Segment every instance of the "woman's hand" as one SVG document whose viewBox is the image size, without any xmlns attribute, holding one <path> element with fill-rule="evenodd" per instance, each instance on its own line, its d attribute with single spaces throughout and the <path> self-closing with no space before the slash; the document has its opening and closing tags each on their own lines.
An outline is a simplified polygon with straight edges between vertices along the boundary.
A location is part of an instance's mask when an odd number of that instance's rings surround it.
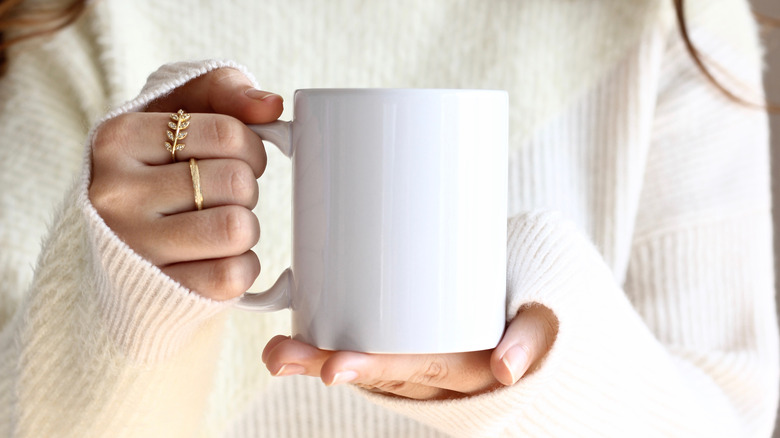
<svg viewBox="0 0 780 438">
<path fill-rule="evenodd" d="M 351 383 L 372 391 L 421 400 L 448 399 L 478 394 L 503 386 L 511 385 L 535 369 L 551 347 L 557 335 L 558 320 L 549 308 L 534 304 L 522 308 L 511 322 L 498 346 L 493 350 L 473 352 L 432 355 L 403 355 L 369 354 L 345 351 L 324 351 L 284 336 L 277 336 L 270 340 L 263 353 L 262 358 L 268 369 L 275 377 L 301 374 L 320 377 L 326 385 Z"/>
<path fill-rule="evenodd" d="M 266 123 L 276 120 L 282 112 L 282 99 L 277 95 L 253 89 L 250 81 L 238 70 L 225 68 L 212 71 L 189 82 L 168 95 L 150 104 L 144 113 L 126 113 L 102 124 L 95 133 L 92 146 L 93 166 L 89 198 L 99 214 L 120 239 L 175 280 L 204 296 L 218 300 L 234 298 L 247 290 L 259 273 L 260 265 L 257 257 L 251 250 L 261 234 L 258 221 L 251 211 L 258 199 L 257 180 L 266 167 L 266 153 L 260 138 L 246 127 L 244 123 Z M 183 148 L 175 153 L 176 162 L 165 146 L 170 115 L 181 109 L 192 114 Z M 197 211 L 189 159 L 197 159 L 203 202 L 201 211 Z"/>
</svg>

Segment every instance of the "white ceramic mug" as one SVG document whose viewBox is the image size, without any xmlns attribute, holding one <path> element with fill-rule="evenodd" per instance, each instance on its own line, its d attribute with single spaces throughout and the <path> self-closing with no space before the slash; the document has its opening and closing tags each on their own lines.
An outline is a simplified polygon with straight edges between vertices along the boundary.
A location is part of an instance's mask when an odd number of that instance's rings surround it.
<svg viewBox="0 0 780 438">
<path fill-rule="evenodd" d="M 507 198 L 508 97 L 505 91 L 426 89 L 309 89 L 295 91 L 293 121 L 249 126 L 292 159 L 293 197 L 293 248 L 291 265 L 268 291 L 257 294 L 246 293 L 237 304 L 242 309 L 266 311 L 291 308 L 293 337 L 323 349 L 387 353 L 445 353 L 495 348 L 505 328 L 505 269 Z"/>
</svg>

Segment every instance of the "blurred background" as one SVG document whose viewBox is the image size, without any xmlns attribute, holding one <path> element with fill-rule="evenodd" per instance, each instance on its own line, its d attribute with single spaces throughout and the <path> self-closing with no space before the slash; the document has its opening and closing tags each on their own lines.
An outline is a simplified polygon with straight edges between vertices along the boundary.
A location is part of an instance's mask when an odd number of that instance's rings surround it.
<svg viewBox="0 0 780 438">
<path fill-rule="evenodd" d="M 773 200 L 775 220 L 775 272 L 780 274 L 780 114 L 775 114 L 771 116 L 772 142 L 771 154 L 773 173 Z M 766 59 L 767 65 L 764 77 L 765 85 L 769 99 L 776 104 L 780 104 L 780 27 L 766 31 L 765 38 L 767 53 Z M 754 11 L 760 14 L 768 16 L 780 22 L 780 0 L 752 0 Z M 780 420 L 777 420 L 773 438 L 780 438 Z"/>
</svg>

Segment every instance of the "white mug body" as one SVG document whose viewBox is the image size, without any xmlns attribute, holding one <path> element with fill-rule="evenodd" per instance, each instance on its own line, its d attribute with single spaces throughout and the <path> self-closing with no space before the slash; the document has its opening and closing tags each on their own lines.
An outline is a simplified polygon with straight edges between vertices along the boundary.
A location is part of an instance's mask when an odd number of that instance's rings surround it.
<svg viewBox="0 0 780 438">
<path fill-rule="evenodd" d="M 384 89 L 314 89 L 296 91 L 291 134 L 293 181 L 293 244 L 290 291 L 293 337 L 323 349 L 387 353 L 442 353 L 488 349 L 496 346 L 505 328 L 508 105 L 507 92 L 488 90 Z"/>
</svg>

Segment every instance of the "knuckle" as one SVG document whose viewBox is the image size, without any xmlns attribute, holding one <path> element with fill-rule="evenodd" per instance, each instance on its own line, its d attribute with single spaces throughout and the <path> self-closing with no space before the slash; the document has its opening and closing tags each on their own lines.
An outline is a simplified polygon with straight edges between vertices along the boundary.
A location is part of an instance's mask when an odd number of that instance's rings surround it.
<svg viewBox="0 0 780 438">
<path fill-rule="evenodd" d="M 238 70 L 233 68 L 227 67 L 222 67 L 224 68 L 219 68 L 213 71 L 209 74 L 210 85 L 214 86 L 218 86 L 225 81 L 244 80 L 245 76 Z"/>
<path fill-rule="evenodd" d="M 232 100 L 231 94 L 238 88 L 246 88 L 251 86 L 251 81 L 241 72 L 236 69 L 227 67 L 215 70 L 205 74 L 207 98 L 213 109 L 225 108 L 225 99 Z"/>
<path fill-rule="evenodd" d="M 105 155 L 104 152 L 111 153 L 117 147 L 123 143 L 122 139 L 126 137 L 126 133 L 132 130 L 132 125 L 133 113 L 126 113 L 110 119 L 102 123 L 95 131 L 92 141 L 92 149 L 94 158 L 98 160 Z"/>
<path fill-rule="evenodd" d="M 224 242 L 238 254 L 244 252 L 250 248 L 256 243 L 259 236 L 259 227 L 257 220 L 251 212 L 243 207 L 234 206 L 230 206 L 225 208 L 222 227 L 223 230 Z"/>
<path fill-rule="evenodd" d="M 228 299 L 242 293 L 247 283 L 247 275 L 241 263 L 233 258 L 223 260 L 213 265 L 209 277 L 209 289 L 213 298 L 218 299 Z"/>
<path fill-rule="evenodd" d="M 114 207 L 118 205 L 116 202 L 117 198 L 115 191 L 111 190 L 110 187 L 98 181 L 93 181 L 89 188 L 88 194 L 90 201 L 95 209 L 101 216 L 105 216 L 105 214 L 112 211 Z"/>
<path fill-rule="evenodd" d="M 237 161 L 229 165 L 227 170 L 224 175 L 227 179 L 227 187 L 229 191 L 229 196 L 238 203 L 252 208 L 256 202 L 258 194 L 257 183 L 251 168 L 245 162 Z"/>
<path fill-rule="evenodd" d="M 241 127 L 237 121 L 230 116 L 216 115 L 211 118 L 210 131 L 210 137 L 221 149 L 229 152 L 238 148 L 241 144 Z"/>
<path fill-rule="evenodd" d="M 127 147 L 127 140 L 133 128 L 135 115 L 131 113 L 120 115 L 104 122 L 96 128 L 92 138 L 91 149 L 93 168 L 88 190 L 88 198 L 97 211 L 105 218 L 110 212 L 122 210 L 128 202 L 129 192 L 124 184 L 117 183 L 127 177 L 118 158 L 122 153 L 122 149 Z"/>
<path fill-rule="evenodd" d="M 428 385 L 435 384 L 444 380 L 447 376 L 449 372 L 447 365 L 441 358 L 435 357 L 428 360 L 424 367 L 423 371 L 419 372 L 412 376 L 412 382 Z"/>
<path fill-rule="evenodd" d="M 145 227 L 149 222 L 145 214 L 137 208 L 138 202 L 134 202 L 135 196 L 113 184 L 106 184 L 99 182 L 92 183 L 88 190 L 89 201 L 97 213 L 111 230 L 126 244 L 143 257 L 157 265 L 158 261 L 155 255 L 154 244 L 158 244 L 171 236 L 156 236 L 154 232 L 150 231 Z"/>
<path fill-rule="evenodd" d="M 116 228 L 121 223 L 127 221 L 127 217 L 131 216 L 136 217 L 139 215 L 138 209 L 134 209 L 130 206 L 137 205 L 135 202 L 136 197 L 135 193 L 127 189 L 128 186 L 115 182 L 121 177 L 114 172 L 101 171 L 96 168 L 93 172 L 93 178 L 88 187 L 88 199 L 97 212 L 112 229 Z"/>
</svg>

